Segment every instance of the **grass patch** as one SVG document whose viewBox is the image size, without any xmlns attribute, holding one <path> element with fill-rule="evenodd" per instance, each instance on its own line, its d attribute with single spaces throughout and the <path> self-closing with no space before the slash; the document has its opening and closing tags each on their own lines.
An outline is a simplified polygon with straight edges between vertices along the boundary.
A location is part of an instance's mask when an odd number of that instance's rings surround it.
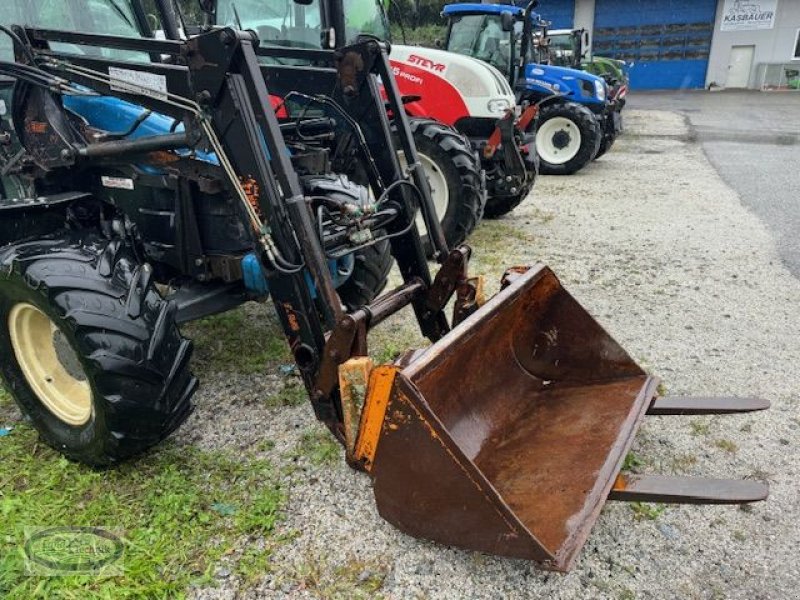
<svg viewBox="0 0 800 600">
<path fill-rule="evenodd" d="M 296 457 L 306 457 L 315 465 L 328 465 L 335 464 L 339 459 L 342 454 L 342 447 L 326 429 L 319 428 L 315 428 L 304 433 L 291 456 Z"/>
<path fill-rule="evenodd" d="M 682 454 L 672 458 L 669 463 L 669 467 L 672 473 L 678 474 L 686 472 L 697 463 L 697 457 L 690 454 Z"/>
<path fill-rule="evenodd" d="M 713 442 L 715 447 L 724 451 L 732 454 L 738 452 L 738 447 L 736 443 L 731 440 L 725 439 L 717 439 Z"/>
<path fill-rule="evenodd" d="M 623 471 L 633 471 L 645 464 L 643 459 L 631 450 L 626 456 L 623 463 L 622 468 Z"/>
<path fill-rule="evenodd" d="M 635 593 L 628 588 L 623 588 L 617 596 L 618 600 L 635 600 Z"/>
<path fill-rule="evenodd" d="M 351 558 L 341 565 L 331 565 L 327 559 L 309 558 L 307 561 L 297 566 L 293 577 L 302 589 L 306 590 L 320 598 L 341 600 L 362 599 L 373 599 L 382 597 L 378 592 L 382 588 L 388 572 L 387 566 L 378 561 L 367 561 L 355 558 Z"/>
<path fill-rule="evenodd" d="M 403 351 L 396 342 L 387 342 L 379 347 L 373 354 L 373 360 L 376 365 L 391 363 L 400 356 Z"/>
<path fill-rule="evenodd" d="M 691 429 L 691 433 L 696 436 L 704 436 L 708 434 L 710 430 L 710 423 L 705 421 L 697 420 L 691 420 L 689 423 Z"/>
<path fill-rule="evenodd" d="M 552 221 L 555 217 L 555 213 L 544 211 L 536 207 L 531 207 L 531 211 L 535 219 L 539 220 L 539 224 L 546 224 Z"/>
<path fill-rule="evenodd" d="M 266 405 L 271 408 L 291 406 L 300 406 L 308 400 L 308 394 L 302 382 L 297 377 L 296 380 L 288 380 L 283 387 L 278 393 L 268 396 L 266 400 Z"/>
<path fill-rule="evenodd" d="M 6 406 L 10 405 L 13 401 L 11 396 L 3 386 L 0 382 L 0 407 Z"/>
<path fill-rule="evenodd" d="M 480 246 L 487 250 L 493 250 L 503 253 L 507 248 L 507 243 L 509 239 L 521 242 L 528 243 L 532 242 L 532 236 L 519 227 L 509 222 L 493 220 L 481 222 L 480 226 L 475 229 L 470 239 L 475 246 Z"/>
<path fill-rule="evenodd" d="M 275 540 L 270 539 L 283 498 L 270 463 L 262 460 L 241 461 L 232 455 L 167 444 L 136 461 L 125 463 L 113 469 L 98 471 L 70 462 L 40 443 L 33 428 L 21 424 L 0 441 L 0 520 L 4 525 L 0 543 L 0 598 L 183 598 L 188 584 L 211 584 L 215 562 L 238 549 L 243 538 L 266 540 L 258 565 L 264 569 Z M 58 526 L 62 525 L 108 527 L 124 531 L 123 576 L 104 579 L 82 575 L 55 577 L 33 577 L 25 575 L 22 545 L 25 526 Z M 243 566 L 253 572 L 252 560 Z"/>
<path fill-rule="evenodd" d="M 634 514 L 634 520 L 656 520 L 665 510 L 665 506 L 662 504 L 656 504 L 641 502 L 631 502 L 629 505 Z"/>
<path fill-rule="evenodd" d="M 518 225 L 500 220 L 483 220 L 470 236 L 470 245 L 477 250 L 472 265 L 473 274 L 481 273 L 488 274 L 493 273 L 499 282 L 499 275 L 514 262 L 509 262 L 509 248 L 516 246 L 530 248 L 535 245 L 533 237 Z"/>
<path fill-rule="evenodd" d="M 265 307 L 255 307 L 243 306 L 234 310 L 202 319 L 191 323 L 184 327 L 183 333 L 195 341 L 194 365 L 200 370 L 208 370 L 227 373 L 248 374 L 263 372 L 269 362 L 292 362 L 288 346 L 277 322 L 274 317 L 268 313 Z"/>
</svg>

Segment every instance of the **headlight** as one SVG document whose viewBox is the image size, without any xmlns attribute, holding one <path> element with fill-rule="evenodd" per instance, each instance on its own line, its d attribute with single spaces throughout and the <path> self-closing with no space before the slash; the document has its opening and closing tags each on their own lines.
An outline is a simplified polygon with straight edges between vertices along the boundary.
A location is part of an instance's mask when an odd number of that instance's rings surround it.
<svg viewBox="0 0 800 600">
<path fill-rule="evenodd" d="M 445 79 L 455 87 L 466 97 L 485 97 L 490 95 L 490 89 L 471 70 L 459 64 L 450 64 L 445 71 Z"/>
<path fill-rule="evenodd" d="M 498 99 L 494 99 L 490 100 L 487 104 L 488 111 L 499 115 L 503 114 L 512 107 L 508 99 L 503 98 Z"/>
<path fill-rule="evenodd" d="M 605 83 L 601 80 L 594 80 L 595 91 L 597 96 L 600 101 L 605 100 L 606 94 Z"/>
</svg>

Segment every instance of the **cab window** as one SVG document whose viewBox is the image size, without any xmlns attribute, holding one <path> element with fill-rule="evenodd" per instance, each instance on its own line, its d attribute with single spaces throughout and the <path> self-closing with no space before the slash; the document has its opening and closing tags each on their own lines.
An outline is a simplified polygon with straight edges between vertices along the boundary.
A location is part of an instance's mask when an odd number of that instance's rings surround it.
<svg viewBox="0 0 800 600">
<path fill-rule="evenodd" d="M 0 12 L 0 23 L 6 26 L 17 25 L 91 33 L 136 37 L 142 37 L 142 32 L 138 29 L 129 0 L 7 0 Z M 145 53 L 60 43 L 51 43 L 52 49 L 59 52 L 89 55 L 118 60 L 148 61 L 150 57 Z M 0 60 L 13 60 L 13 45 L 9 36 L 0 31 Z"/>
</svg>

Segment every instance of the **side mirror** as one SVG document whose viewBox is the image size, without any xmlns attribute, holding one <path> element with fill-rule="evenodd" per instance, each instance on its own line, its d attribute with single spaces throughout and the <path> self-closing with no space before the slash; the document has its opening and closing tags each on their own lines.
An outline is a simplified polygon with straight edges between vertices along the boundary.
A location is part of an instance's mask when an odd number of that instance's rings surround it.
<svg viewBox="0 0 800 600">
<path fill-rule="evenodd" d="M 502 12 L 501 15 L 501 23 L 503 31 L 508 32 L 512 31 L 514 27 L 515 20 L 513 15 L 509 12 Z"/>
<path fill-rule="evenodd" d="M 443 46 L 443 42 L 441 39 L 437 38 L 435 39 L 434 40 L 434 46 L 437 48 L 442 48 Z"/>
<path fill-rule="evenodd" d="M 588 55 L 589 51 L 590 39 L 588 31 L 584 30 L 582 34 L 582 52 L 581 54 L 583 58 Z"/>
</svg>

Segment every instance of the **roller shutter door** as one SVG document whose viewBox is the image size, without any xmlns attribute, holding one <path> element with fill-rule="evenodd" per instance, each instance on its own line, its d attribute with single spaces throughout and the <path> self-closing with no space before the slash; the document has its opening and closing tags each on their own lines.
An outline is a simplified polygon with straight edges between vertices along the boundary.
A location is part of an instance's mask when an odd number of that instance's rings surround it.
<svg viewBox="0 0 800 600">
<path fill-rule="evenodd" d="M 626 60 L 630 65 L 631 89 L 671 89 L 704 87 L 715 18 L 716 0 L 596 0 L 592 48 L 595 55 Z"/>
<path fill-rule="evenodd" d="M 535 9 L 544 19 L 551 22 L 551 29 L 572 29 L 574 20 L 575 6 L 575 0 L 541 0 L 537 9 Z"/>
</svg>

